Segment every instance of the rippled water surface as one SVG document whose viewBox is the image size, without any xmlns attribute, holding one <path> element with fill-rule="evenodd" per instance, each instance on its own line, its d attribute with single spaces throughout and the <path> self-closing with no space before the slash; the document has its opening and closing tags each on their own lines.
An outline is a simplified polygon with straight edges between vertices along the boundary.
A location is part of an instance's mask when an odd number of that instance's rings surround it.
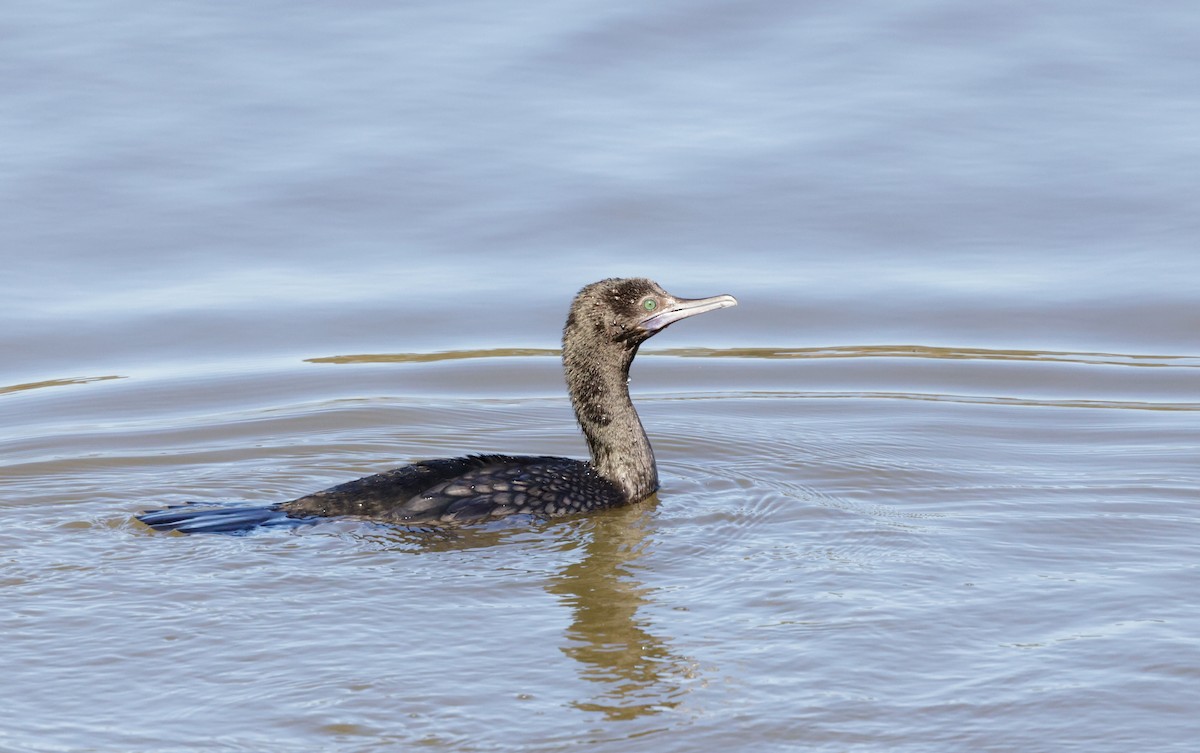
<svg viewBox="0 0 1200 753">
<path fill-rule="evenodd" d="M 1200 734 L 1200 254 L 1200 136 L 1200 16 L 1189 4 L 1058 3 L 1052 8 L 928 1 L 903 6 L 580 2 L 497 9 L 483 4 L 217 7 L 107 0 L 84 7 L 40 2 L 0 19 L 7 108 L 0 110 L 1 217 L 0 334 L 0 751 L 698 751 L 1192 751 Z M 179 502 L 268 504 L 418 459 L 476 452 L 584 455 L 556 358 L 568 300 L 582 284 L 612 275 L 653 277 L 681 297 L 734 293 L 740 305 L 679 324 L 647 344 L 632 369 L 632 392 L 657 453 L 663 489 L 641 505 L 572 519 L 507 521 L 454 531 L 411 531 L 344 520 L 240 536 L 161 535 L 132 520 L 139 510 Z"/>
</svg>

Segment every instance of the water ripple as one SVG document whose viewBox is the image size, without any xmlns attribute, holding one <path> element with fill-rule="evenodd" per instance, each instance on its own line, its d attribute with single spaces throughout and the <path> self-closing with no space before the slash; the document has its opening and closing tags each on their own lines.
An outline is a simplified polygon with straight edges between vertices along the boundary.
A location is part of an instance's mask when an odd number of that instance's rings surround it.
<svg viewBox="0 0 1200 753">
<path fill-rule="evenodd" d="M 50 387 L 55 387 L 86 384 L 97 382 L 126 378 L 118 375 L 106 375 L 102 376 L 52 379 L 6 386 L 0 386 L 0 394 L 13 393 Z"/>
<path fill-rule="evenodd" d="M 642 355 L 690 358 L 795 359 L 912 358 L 958 360 L 1054 362 L 1060 363 L 1143 367 L 1200 368 L 1200 356 L 1127 354 L 1080 351 L 1055 351 L 897 345 L 849 346 L 824 347 L 684 348 L 649 348 L 641 351 Z M 488 348 L 409 353 L 339 355 L 308 358 L 305 362 L 338 364 L 363 363 L 428 363 L 441 361 L 498 358 L 533 357 L 558 357 L 559 349 L 537 348 Z"/>
<path fill-rule="evenodd" d="M 850 400 L 899 400 L 920 401 L 974 405 L 993 405 L 1035 407 L 1104 409 L 1111 410 L 1153 410 L 1191 412 L 1200 411 L 1200 403 L 1069 399 L 1058 400 L 997 396 L 921 393 L 856 391 L 852 392 L 830 392 L 744 391 L 745 392 L 714 394 L 710 393 L 657 398 L 661 400 L 690 400 L 694 399 L 715 400 L 765 399 Z"/>
</svg>

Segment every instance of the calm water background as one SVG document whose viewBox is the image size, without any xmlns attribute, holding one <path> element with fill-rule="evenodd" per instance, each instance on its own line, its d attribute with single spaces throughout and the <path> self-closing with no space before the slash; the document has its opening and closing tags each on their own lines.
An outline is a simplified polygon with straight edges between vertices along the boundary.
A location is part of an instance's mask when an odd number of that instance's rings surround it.
<svg viewBox="0 0 1200 753">
<path fill-rule="evenodd" d="M 1189 2 L 655 3 L 229 4 L 45 1 L 7 9 L 0 20 L 0 353 L 0 751 L 767 750 L 882 751 L 1193 751 L 1200 729 L 1200 12 Z M 742 305 L 679 325 L 650 344 L 634 368 L 633 391 L 659 456 L 664 489 L 645 505 L 579 519 L 427 534 L 343 522 L 239 537 L 155 535 L 130 517 L 163 502 L 274 502 L 418 458 L 478 451 L 583 455 L 553 353 L 570 295 L 586 282 L 612 275 L 649 275 L 680 296 L 735 293 Z"/>
</svg>

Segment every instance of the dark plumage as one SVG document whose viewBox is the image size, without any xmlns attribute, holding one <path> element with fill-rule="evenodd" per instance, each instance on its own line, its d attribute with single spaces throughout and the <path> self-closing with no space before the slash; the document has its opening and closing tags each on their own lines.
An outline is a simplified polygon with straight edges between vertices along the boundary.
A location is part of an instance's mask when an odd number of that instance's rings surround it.
<svg viewBox="0 0 1200 753">
<path fill-rule="evenodd" d="M 653 452 L 628 393 L 629 368 L 641 344 L 673 322 L 697 314 L 737 304 L 729 295 L 698 299 L 677 299 L 648 279 L 608 279 L 584 287 L 573 301 L 563 334 L 562 358 L 571 401 L 592 455 L 589 461 L 547 456 L 483 455 L 424 461 L 346 483 L 293 500 L 268 507 L 202 508 L 186 505 L 145 512 L 137 518 L 156 529 L 186 532 L 236 532 L 262 525 L 288 524 L 319 517 L 340 516 L 408 525 L 431 526 L 481 521 L 518 513 L 548 516 L 592 510 L 640 501 L 655 492 L 659 484 Z"/>
</svg>

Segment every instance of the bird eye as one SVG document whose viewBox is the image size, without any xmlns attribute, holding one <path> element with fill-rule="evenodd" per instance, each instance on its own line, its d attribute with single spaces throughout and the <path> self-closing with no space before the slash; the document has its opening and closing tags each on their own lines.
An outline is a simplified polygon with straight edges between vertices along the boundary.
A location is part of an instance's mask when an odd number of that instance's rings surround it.
<svg viewBox="0 0 1200 753">
<path fill-rule="evenodd" d="M 646 299 L 643 303 L 643 308 L 647 311 L 651 311 L 655 310 L 657 306 L 657 302 L 653 299 Z"/>
</svg>

